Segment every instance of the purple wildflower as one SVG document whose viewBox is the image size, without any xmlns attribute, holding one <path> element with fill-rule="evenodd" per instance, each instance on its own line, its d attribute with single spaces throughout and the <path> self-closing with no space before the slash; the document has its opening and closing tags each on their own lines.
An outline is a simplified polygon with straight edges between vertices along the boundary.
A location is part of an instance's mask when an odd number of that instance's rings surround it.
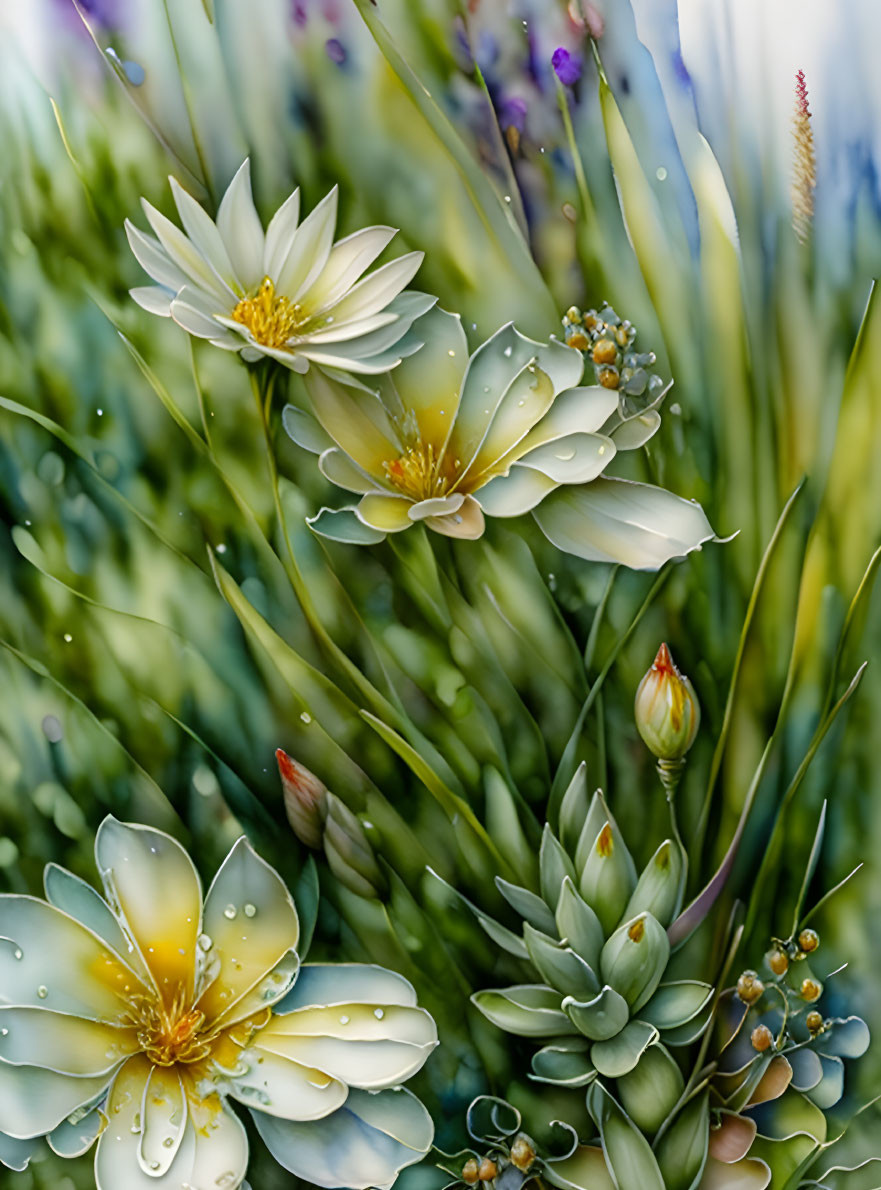
<svg viewBox="0 0 881 1190">
<path fill-rule="evenodd" d="M 565 86 L 572 86 L 578 81 L 582 72 L 582 64 L 579 56 L 569 52 L 565 47 L 558 47 L 554 52 L 552 58 L 552 66 L 560 82 Z"/>
</svg>

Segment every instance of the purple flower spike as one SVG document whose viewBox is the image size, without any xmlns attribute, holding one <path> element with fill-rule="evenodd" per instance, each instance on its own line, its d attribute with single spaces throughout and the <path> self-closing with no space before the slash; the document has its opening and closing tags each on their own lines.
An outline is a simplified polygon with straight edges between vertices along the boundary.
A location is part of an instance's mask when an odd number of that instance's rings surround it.
<svg viewBox="0 0 881 1190">
<path fill-rule="evenodd" d="M 558 47 L 554 52 L 552 58 L 552 66 L 560 82 L 565 86 L 572 86 L 578 81 L 582 72 L 582 64 L 579 56 L 571 53 L 563 47 Z"/>
<path fill-rule="evenodd" d="M 345 48 L 337 38 L 332 38 L 326 41 L 325 48 L 326 52 L 331 61 L 339 65 L 343 65 L 348 57 Z"/>
</svg>

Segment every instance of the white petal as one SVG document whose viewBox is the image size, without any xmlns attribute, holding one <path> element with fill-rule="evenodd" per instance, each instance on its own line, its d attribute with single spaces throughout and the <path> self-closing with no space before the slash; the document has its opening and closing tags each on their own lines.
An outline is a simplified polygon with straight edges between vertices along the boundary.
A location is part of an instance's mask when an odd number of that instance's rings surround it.
<svg viewBox="0 0 881 1190">
<path fill-rule="evenodd" d="M 685 555 L 713 538 L 714 534 L 701 506 L 657 487 L 623 480 L 601 478 L 583 487 L 557 489 L 532 512 L 539 526 L 552 543 L 564 551 L 592 561 L 617 562 L 635 569 L 657 569 L 668 560 Z"/>
<path fill-rule="evenodd" d="M 7 937 L 0 941 L 0 995 L 10 1004 L 49 1008 L 56 1011 L 112 1023 L 124 1019 L 132 992 L 144 990 L 133 971 L 121 961 L 110 947 L 71 917 L 41 900 L 17 895 L 0 896 L 0 928 Z"/>
<path fill-rule="evenodd" d="M 618 423 L 619 395 L 616 391 L 597 386 L 571 388 L 558 394 L 549 410 L 521 444 L 528 449 L 573 433 L 610 433 L 604 428 L 611 417 Z"/>
<path fill-rule="evenodd" d="M 328 327 L 320 319 L 318 329 L 305 333 L 296 339 L 297 346 L 304 344 L 325 345 L 363 339 L 375 331 L 390 327 L 398 322 L 394 314 L 382 312 L 358 320 L 334 322 Z M 392 343 L 402 335 L 401 330 L 397 327 L 391 338 Z M 386 338 L 391 333 L 387 332 Z"/>
<path fill-rule="evenodd" d="M 43 1135 L 51 1131 L 76 1110 L 95 1099 L 109 1083 L 110 1077 L 81 1078 L 64 1075 L 36 1067 L 19 1067 L 0 1064 L 0 1130 L 13 1137 L 26 1138 Z"/>
<path fill-rule="evenodd" d="M 398 367 L 390 379 L 404 409 L 414 410 L 424 440 L 441 446 L 447 439 L 459 404 L 459 395 L 468 362 L 468 346 L 460 317 L 438 308 L 423 316 L 418 325 L 418 333 L 425 345 Z"/>
<path fill-rule="evenodd" d="M 494 517 L 513 517 L 522 515 L 537 506 L 558 484 L 542 472 L 514 465 L 508 475 L 494 477 L 484 486 L 478 488 L 474 496 L 487 515 Z"/>
<path fill-rule="evenodd" d="M 297 187 L 278 209 L 272 218 L 266 231 L 263 264 L 263 274 L 275 279 L 290 249 L 298 225 L 300 205 L 300 191 Z"/>
<path fill-rule="evenodd" d="M 149 1174 L 143 1170 L 139 1157 L 142 1141 L 144 1093 L 153 1068 L 146 1058 L 140 1055 L 129 1060 L 116 1076 L 111 1089 L 106 1109 L 108 1125 L 99 1137 L 95 1159 L 95 1179 L 97 1190 L 170 1190 L 179 1190 L 189 1182 L 195 1186 L 191 1178 L 196 1143 L 195 1130 L 187 1127 L 181 1146 L 176 1149 L 173 1161 L 165 1173 Z"/>
<path fill-rule="evenodd" d="M 592 481 L 600 475 L 616 453 L 615 443 L 611 439 L 599 434 L 575 433 L 538 446 L 519 456 L 519 464 L 542 472 L 558 483 L 580 484 Z"/>
<path fill-rule="evenodd" d="M 170 183 L 175 203 L 185 231 L 196 248 L 212 267 L 219 277 L 236 292 L 242 289 L 217 226 L 196 200 L 181 187 L 174 177 L 170 177 Z"/>
<path fill-rule="evenodd" d="M 354 1087 L 377 1089 L 404 1081 L 420 1069 L 437 1043 L 436 1027 L 430 1015 L 422 1009 L 389 1005 L 369 1006 L 355 1003 L 302 1009 L 276 1016 L 254 1037 L 254 1045 L 307 1066 L 313 1066 Z"/>
<path fill-rule="evenodd" d="M 465 473 L 473 480 L 489 471 L 507 470 L 508 460 L 516 456 L 516 447 L 549 409 L 554 399 L 554 391 L 552 379 L 535 363 L 528 363 L 512 381 L 493 413 L 485 434 Z"/>
<path fill-rule="evenodd" d="M 119 923 L 107 903 L 94 888 L 69 871 L 53 863 L 48 863 L 44 871 L 44 885 L 47 901 L 79 922 L 112 947 L 128 966 L 132 968 L 141 980 L 149 984 L 149 976 L 137 952 L 125 935 Z"/>
<path fill-rule="evenodd" d="M 458 511 L 445 516 L 428 518 L 425 522 L 426 526 L 434 531 L 446 536 L 467 540 L 475 540 L 481 537 L 485 528 L 484 516 L 480 505 L 474 497 L 469 494 Z"/>
<path fill-rule="evenodd" d="M 353 508 L 331 509 L 324 507 L 313 517 L 307 519 L 310 528 L 318 535 L 328 539 L 348 544 L 365 545 L 376 544 L 385 539 L 385 533 L 371 528 L 358 519 Z"/>
<path fill-rule="evenodd" d="M 162 247 L 172 262 L 193 283 L 221 302 L 232 296 L 232 292 L 217 275 L 210 265 L 181 230 L 145 200 L 142 200 L 143 209 Z"/>
<path fill-rule="evenodd" d="M 262 279 L 263 260 L 265 239 L 261 223 L 253 202 L 251 187 L 249 158 L 244 160 L 227 188 L 218 211 L 217 228 L 221 236 L 233 268 L 243 288 L 247 291 L 256 286 Z"/>
<path fill-rule="evenodd" d="M 316 279 L 327 262 L 331 248 L 336 224 L 338 197 L 338 189 L 336 185 L 304 220 L 294 235 L 289 250 L 274 279 L 277 292 L 295 300 Z"/>
<path fill-rule="evenodd" d="M 466 498 L 461 492 L 447 496 L 425 499 L 411 505 L 408 511 L 409 518 L 414 522 L 434 518 L 444 517 L 459 512 Z"/>
<path fill-rule="evenodd" d="M 415 1007 L 417 1002 L 415 989 L 402 975 L 377 965 L 353 963 L 309 963 L 302 966 L 295 985 L 282 1002 L 276 1005 L 275 1013 L 285 1013 L 301 1007 L 324 1006 L 340 1003 L 355 1002 L 363 1004 Z"/>
<path fill-rule="evenodd" d="M 163 997 L 169 1002 L 181 988 L 192 994 L 197 955 L 196 942 L 200 932 L 201 884 L 192 862 L 180 843 L 163 832 L 135 824 L 125 824 L 108 815 L 98 828 L 95 845 L 96 860 L 110 903 L 118 913 Z"/>
<path fill-rule="evenodd" d="M 144 270 L 161 286 L 175 293 L 187 280 L 187 276 L 170 258 L 165 250 L 157 240 L 144 234 L 127 219 L 124 228 L 133 253 Z"/>
<path fill-rule="evenodd" d="M 411 252 L 380 267 L 356 284 L 337 304 L 330 308 L 335 320 L 361 318 L 384 309 L 406 286 L 414 277 L 424 258 L 424 252 Z"/>
<path fill-rule="evenodd" d="M 409 510 L 413 502 L 405 497 L 376 492 L 364 495 L 355 510 L 356 517 L 366 525 L 385 533 L 402 531 L 412 526 L 412 522 L 409 516 Z"/>
<path fill-rule="evenodd" d="M 333 440 L 323 429 L 311 413 L 289 404 L 284 407 L 282 415 L 283 426 L 289 437 L 300 447 L 312 453 L 320 455 L 334 446 Z"/>
<path fill-rule="evenodd" d="M 224 328 L 213 319 L 206 316 L 185 301 L 175 298 L 170 304 L 170 312 L 175 322 L 191 335 L 209 340 L 218 338 L 229 332 L 224 332 Z"/>
<path fill-rule="evenodd" d="M 78 1111 L 71 1117 L 75 1122 L 65 1119 L 47 1135 L 46 1140 L 53 1152 L 65 1158 L 79 1157 L 90 1149 L 104 1127 L 105 1117 L 98 1108 L 94 1108 L 82 1117 Z"/>
<path fill-rule="evenodd" d="M 115 1026 L 41 1008 L 8 1005 L 0 1007 L 0 1060 L 15 1065 L 33 1065 L 65 1074 L 95 1076 L 108 1073 L 124 1059 L 140 1049 L 135 1029 Z"/>
<path fill-rule="evenodd" d="M 383 463 L 397 458 L 402 452 L 397 440 L 397 434 L 378 396 L 360 387 L 342 384 L 313 368 L 307 376 L 305 386 L 311 400 L 313 412 L 324 429 L 343 450 L 364 470 L 380 479 L 386 478 Z"/>
<path fill-rule="evenodd" d="M 311 287 L 303 296 L 303 303 L 312 311 L 321 312 L 342 298 L 358 280 L 365 271 L 388 245 L 396 233 L 396 229 L 386 226 L 373 226 L 358 231 L 336 243 L 331 250 L 325 266 Z"/>
<path fill-rule="evenodd" d="M 313 1067 L 304 1066 L 259 1047 L 250 1047 L 241 1053 L 241 1065 L 247 1066 L 247 1072 L 232 1079 L 228 1085 L 228 1093 L 247 1106 L 287 1119 L 310 1120 L 322 1118 L 343 1104 L 348 1094 L 348 1087 L 342 1082 Z"/>
<path fill-rule="evenodd" d="M 326 478 L 345 490 L 361 494 L 381 490 L 379 483 L 356 465 L 353 460 L 336 446 L 333 446 L 322 453 L 318 461 L 319 468 Z"/>
<path fill-rule="evenodd" d="M 627 419 L 612 432 L 612 437 L 618 450 L 628 450 L 637 449 L 643 445 L 660 429 L 661 419 L 660 414 L 655 410 L 649 410 L 643 413 Z"/>
<path fill-rule="evenodd" d="M 163 317 L 169 317 L 171 313 L 170 304 L 174 293 L 161 287 L 153 286 L 146 286 L 130 289 L 129 293 L 133 300 L 143 309 L 150 313 Z"/>
<path fill-rule="evenodd" d="M 212 953 L 220 959 L 220 973 L 201 996 L 197 1006 L 210 1019 L 237 1019 L 236 1006 L 246 993 L 264 980 L 287 953 L 295 948 L 299 937 L 298 916 L 289 892 L 275 870 L 261 859 L 243 836 L 237 841 L 217 873 L 206 898 L 203 919 L 203 932 L 212 942 Z M 264 1004 L 271 1002 L 264 996 Z"/>
<path fill-rule="evenodd" d="M 188 1181 L 195 1190 L 235 1190 L 243 1181 L 248 1165 L 248 1142 L 244 1127 L 236 1114 L 215 1095 L 200 1103 L 190 1103 L 190 1113 L 195 1139 L 195 1155 Z"/>
<path fill-rule="evenodd" d="M 21 1172 L 26 1169 L 31 1158 L 37 1150 L 38 1143 L 30 1140 L 22 1140 L 10 1137 L 0 1132 L 0 1163 L 13 1171 Z"/>
<path fill-rule="evenodd" d="M 180 1150 L 188 1120 L 187 1100 L 177 1070 L 173 1067 L 154 1067 L 151 1070 L 143 1092 L 140 1123 L 141 1131 L 138 1149 L 138 1163 L 142 1171 L 153 1177 L 158 1177 L 168 1172 Z"/>
<path fill-rule="evenodd" d="M 422 1104 L 406 1090 L 399 1088 L 374 1095 L 352 1091 L 345 1105 L 329 1116 L 314 1123 L 283 1121 L 257 1111 L 252 1113 L 259 1132 L 273 1156 L 283 1167 L 310 1183 L 328 1190 L 342 1186 L 360 1190 L 376 1187 L 382 1190 L 390 1188 L 400 1170 L 420 1160 L 431 1147 L 434 1133 L 431 1118 Z"/>
</svg>

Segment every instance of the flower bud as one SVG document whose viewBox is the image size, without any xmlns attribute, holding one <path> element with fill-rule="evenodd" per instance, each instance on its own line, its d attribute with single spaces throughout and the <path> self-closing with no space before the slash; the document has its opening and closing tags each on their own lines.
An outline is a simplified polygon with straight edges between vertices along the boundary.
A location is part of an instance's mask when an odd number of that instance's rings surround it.
<svg viewBox="0 0 881 1190">
<path fill-rule="evenodd" d="M 314 849 L 320 849 L 322 842 L 322 809 L 327 787 L 311 772 L 278 747 L 275 754 L 282 783 L 285 809 L 288 820 L 298 839 L 307 846 Z"/>
<path fill-rule="evenodd" d="M 812 1036 L 815 1036 L 823 1030 L 824 1023 L 822 1015 L 818 1011 L 814 1010 L 807 1014 L 805 1020 L 805 1024 Z"/>
<path fill-rule="evenodd" d="M 758 1001 L 765 989 L 763 983 L 755 971 L 747 970 L 742 973 L 737 982 L 736 989 L 738 997 L 747 1005 L 751 1005 Z"/>
<path fill-rule="evenodd" d="M 782 948 L 775 946 L 766 954 L 766 961 L 769 968 L 777 977 L 782 976 L 787 972 L 789 965 L 789 960 L 787 954 Z"/>
<path fill-rule="evenodd" d="M 604 981 L 625 999 L 632 1012 L 636 1013 L 654 994 L 666 968 L 670 951 L 669 941 L 665 930 L 651 914 L 646 912 L 617 928 L 606 943 L 600 957 L 600 968 Z"/>
<path fill-rule="evenodd" d="M 463 1167 L 461 1173 L 461 1180 L 468 1185 L 474 1185 L 479 1179 L 479 1170 L 478 1163 L 475 1158 L 470 1158 Z"/>
<path fill-rule="evenodd" d="M 528 1138 L 522 1133 L 516 1136 L 511 1147 L 510 1154 L 512 1164 L 520 1171 L 524 1173 L 528 1172 L 534 1163 L 536 1156 L 535 1148 Z"/>
<path fill-rule="evenodd" d="M 495 1162 L 490 1158 L 484 1158 L 480 1163 L 478 1171 L 478 1180 L 485 1182 L 493 1180 L 498 1175 L 498 1168 Z"/>
<path fill-rule="evenodd" d="M 615 363 L 618 354 L 616 344 L 609 339 L 601 338 L 596 343 L 593 349 L 592 358 L 594 363 L 602 365 Z"/>
<path fill-rule="evenodd" d="M 818 934 L 812 929 L 806 928 L 801 931 L 798 936 L 798 944 L 801 951 L 805 953 L 810 953 L 818 949 L 820 941 Z"/>
<path fill-rule="evenodd" d="M 800 995 L 806 1001 L 811 1003 L 819 999 L 822 993 L 822 985 L 816 980 L 811 978 L 807 978 L 801 982 Z"/>
<path fill-rule="evenodd" d="M 666 643 L 660 646 L 653 664 L 640 683 L 635 698 L 635 719 L 640 735 L 652 753 L 660 760 L 668 761 L 681 760 L 692 746 L 700 723 L 700 707 L 690 681 L 680 673 L 673 661 Z"/>
<path fill-rule="evenodd" d="M 761 1024 L 753 1029 L 750 1040 L 754 1049 L 759 1052 L 765 1052 L 773 1045 L 773 1035 L 767 1025 Z"/>
<path fill-rule="evenodd" d="M 333 794 L 327 793 L 325 799 L 326 818 L 323 840 L 324 851 L 331 871 L 344 886 L 357 895 L 370 899 L 376 899 L 385 891 L 386 883 L 361 822 L 353 812 Z"/>
</svg>

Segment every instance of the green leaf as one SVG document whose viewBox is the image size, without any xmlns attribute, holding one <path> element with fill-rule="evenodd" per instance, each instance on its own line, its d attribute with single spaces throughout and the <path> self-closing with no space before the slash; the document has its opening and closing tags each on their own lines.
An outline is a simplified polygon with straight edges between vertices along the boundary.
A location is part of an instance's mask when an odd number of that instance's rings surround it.
<svg viewBox="0 0 881 1190">
<path fill-rule="evenodd" d="M 634 1013 L 647 1003 L 659 985 L 668 961 L 670 949 L 666 933 L 660 923 L 648 913 L 643 914 L 621 925 L 606 942 L 600 957 L 600 970 L 605 981 L 624 997 Z"/>
<path fill-rule="evenodd" d="M 555 930 L 555 919 L 551 911 L 542 899 L 527 889 L 514 885 L 500 877 L 496 877 L 495 883 L 501 893 L 516 912 L 537 929 L 551 936 Z"/>
<path fill-rule="evenodd" d="M 598 1081 L 588 1089 L 588 1107 L 598 1126 L 606 1159 L 618 1190 L 666 1190 L 662 1175 L 648 1142 L 619 1105 Z"/>
<path fill-rule="evenodd" d="M 590 1042 L 582 1037 L 558 1039 L 555 1043 L 544 1047 L 534 1054 L 532 1060 L 532 1073 L 530 1077 L 537 1081 L 576 1087 L 587 1086 L 596 1076 L 596 1071 L 589 1058 Z"/>
<path fill-rule="evenodd" d="M 708 1003 L 713 993 L 713 986 L 699 981 L 685 980 L 660 984 L 655 993 L 640 1014 L 642 1019 L 650 1022 L 660 1029 L 672 1029 L 691 1021 Z"/>
<path fill-rule="evenodd" d="M 614 1036 L 622 1030 L 629 1018 L 629 1012 L 626 1001 L 611 987 L 605 986 L 597 996 L 588 1001 L 579 1001 L 572 997 L 566 997 L 561 1005 L 582 1034 L 596 1041 L 604 1041 Z"/>
<path fill-rule="evenodd" d="M 582 760 L 564 794 L 560 804 L 558 833 L 562 844 L 574 855 L 589 813 L 589 803 L 587 789 L 587 764 Z"/>
<path fill-rule="evenodd" d="M 645 1050 L 635 1068 L 618 1079 L 617 1090 L 623 1107 L 634 1122 L 644 1133 L 653 1134 L 659 1129 L 678 1102 L 684 1088 L 684 1079 L 679 1067 L 668 1051 L 661 1043 L 657 1042 Z"/>
<path fill-rule="evenodd" d="M 620 920 L 637 882 L 634 864 L 620 832 L 613 822 L 607 821 L 596 836 L 580 875 L 579 890 L 583 898 L 595 911 L 606 935 L 611 934 Z"/>
<path fill-rule="evenodd" d="M 631 918 L 643 911 L 649 912 L 665 927 L 669 925 L 677 911 L 684 868 L 681 850 L 668 838 L 659 846 L 640 876 L 633 894 L 624 912 L 625 918 Z"/>
<path fill-rule="evenodd" d="M 471 997 L 472 1002 L 488 1020 L 506 1032 L 525 1037 L 559 1037 L 576 1032 L 573 1025 L 561 1007 L 562 997 L 550 988 L 540 985 L 516 985 L 505 989 L 490 989 L 474 993 Z"/>
<path fill-rule="evenodd" d="M 603 929 L 595 912 L 579 894 L 569 877 L 564 879 L 556 911 L 556 927 L 561 939 L 565 939 L 575 952 L 594 970 L 598 970 L 600 954 L 604 943 Z"/>
<path fill-rule="evenodd" d="M 568 877 L 573 880 L 576 878 L 575 869 L 569 857 L 553 833 L 549 824 L 545 823 L 539 857 L 540 876 L 542 897 L 548 905 L 557 905 L 564 879 Z"/>
<path fill-rule="evenodd" d="M 709 1093 L 705 1092 L 688 1102 L 658 1143 L 656 1154 L 667 1190 L 695 1190 L 700 1180 L 707 1157 L 709 1138 Z"/>
<path fill-rule="evenodd" d="M 599 1073 L 609 1078 L 619 1078 L 633 1071 L 646 1051 L 658 1038 L 658 1030 L 645 1022 L 632 1019 L 617 1036 L 604 1041 L 596 1041 L 591 1049 L 591 1060 Z"/>
<path fill-rule="evenodd" d="M 543 1174 L 543 1179 L 561 1190 L 617 1190 L 617 1186 L 610 1175 L 602 1149 L 584 1145 L 578 1147 L 575 1152 L 563 1160 L 546 1162 Z"/>
<path fill-rule="evenodd" d="M 582 998 L 591 997 L 599 991 L 600 985 L 594 972 L 588 964 L 571 950 L 526 923 L 523 932 L 525 944 L 534 965 L 543 979 L 564 994 Z"/>
</svg>

